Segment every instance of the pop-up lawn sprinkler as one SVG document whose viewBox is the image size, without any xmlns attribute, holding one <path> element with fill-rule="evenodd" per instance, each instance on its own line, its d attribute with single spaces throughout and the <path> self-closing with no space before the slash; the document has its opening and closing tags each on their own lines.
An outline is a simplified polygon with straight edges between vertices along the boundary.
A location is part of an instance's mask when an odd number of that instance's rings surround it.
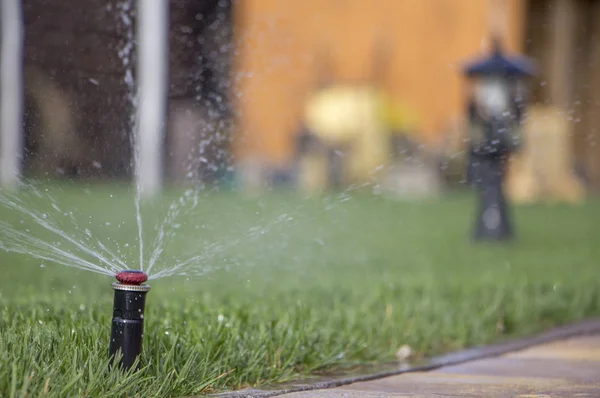
<svg viewBox="0 0 600 398">
<path fill-rule="evenodd" d="M 146 293 L 150 290 L 150 286 L 144 283 L 148 278 L 144 272 L 140 271 L 129 270 L 120 272 L 115 276 L 118 282 L 114 282 L 112 286 L 115 292 L 114 297 L 113 316 L 112 323 L 110 347 L 110 353 L 111 359 L 120 350 L 122 354 L 120 365 L 125 369 L 130 369 L 133 365 L 137 357 L 141 354 L 142 348 L 144 317 L 145 299 Z"/>
</svg>

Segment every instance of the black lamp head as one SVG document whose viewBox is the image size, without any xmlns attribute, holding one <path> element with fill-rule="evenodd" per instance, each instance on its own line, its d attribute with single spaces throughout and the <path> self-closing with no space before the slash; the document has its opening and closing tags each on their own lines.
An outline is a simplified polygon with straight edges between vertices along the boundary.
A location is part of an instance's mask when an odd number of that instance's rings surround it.
<svg viewBox="0 0 600 398">
<path fill-rule="evenodd" d="M 494 38 L 491 54 L 485 57 L 471 61 L 464 66 L 463 73 L 468 77 L 478 77 L 499 76 L 507 78 L 518 78 L 535 76 L 537 72 L 535 62 L 530 58 L 523 56 L 509 56 L 503 51 L 503 47 L 499 38 Z"/>
</svg>

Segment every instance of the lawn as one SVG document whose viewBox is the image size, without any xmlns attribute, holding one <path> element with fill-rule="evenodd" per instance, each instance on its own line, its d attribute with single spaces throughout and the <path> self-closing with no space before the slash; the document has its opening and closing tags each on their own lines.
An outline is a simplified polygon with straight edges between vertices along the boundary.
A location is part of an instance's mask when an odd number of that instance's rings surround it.
<svg viewBox="0 0 600 398">
<path fill-rule="evenodd" d="M 152 280 L 147 303 L 142 371 L 127 374 L 107 370 L 112 294 L 110 277 L 56 265 L 24 255 L 0 252 L 0 396 L 184 396 L 279 382 L 307 374 L 369 362 L 391 360 L 400 346 L 407 344 L 421 357 L 516 336 L 526 335 L 573 320 L 600 315 L 598 265 L 600 258 L 600 201 L 578 206 L 521 206 L 514 211 L 518 240 L 510 246 L 471 244 L 468 239 L 474 204 L 470 195 L 460 194 L 414 204 L 360 193 L 308 199 L 289 193 L 272 193 L 257 197 L 245 197 L 231 193 L 215 193 L 201 197 L 197 207 L 178 218 L 158 270 L 184 255 L 207 254 L 187 275 Z M 53 185 L 48 188 L 61 212 L 72 211 L 75 223 L 58 221 L 70 233 L 81 234 L 86 228 L 120 253 L 132 268 L 138 268 L 137 229 L 131 193 L 127 186 L 105 185 Z M 154 227 L 178 193 L 170 190 L 164 199 L 144 206 L 145 256 L 151 252 Z M 51 238 L 29 220 L 0 206 L 0 219 L 45 239 Z M 28 207 L 52 214 L 54 210 L 45 194 L 38 198 L 25 198 Z"/>
</svg>

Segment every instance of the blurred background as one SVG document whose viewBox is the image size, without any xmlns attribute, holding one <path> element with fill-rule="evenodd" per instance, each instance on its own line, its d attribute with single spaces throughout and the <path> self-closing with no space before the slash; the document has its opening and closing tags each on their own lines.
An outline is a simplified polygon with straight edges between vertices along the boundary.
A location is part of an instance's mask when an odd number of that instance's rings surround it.
<svg viewBox="0 0 600 398">
<path fill-rule="evenodd" d="M 465 61 L 489 52 L 490 31 L 499 29 L 506 52 L 527 54 L 536 60 L 540 73 L 528 84 L 529 111 L 524 123 L 525 147 L 512 161 L 508 183 L 509 197 L 518 202 L 545 200 L 577 202 L 600 189 L 600 35 L 600 0 L 306 0 L 297 2 L 273 0 L 171 0 L 168 37 L 168 101 L 160 166 L 166 183 L 202 181 L 254 190 L 283 185 L 315 193 L 335 186 L 370 186 L 378 191 L 403 196 L 431 196 L 462 184 L 466 160 L 466 83 L 461 71 Z M 24 154 L 22 164 L 25 175 L 58 178 L 130 179 L 133 173 L 131 132 L 135 123 L 135 4 L 131 1 L 24 0 Z"/>
<path fill-rule="evenodd" d="M 49 388 L 60 396 L 159 395 L 165 385 L 171 396 L 189 396 L 209 390 L 252 386 L 334 367 L 390 359 L 406 344 L 419 358 L 542 330 L 555 325 L 600 314 L 599 257 L 600 134 L 600 0 L 5 0 L 1 1 L 0 122 L 0 337 L 0 379 L 0 394 L 45 395 Z M 467 190 L 467 166 L 473 165 L 474 129 L 486 136 L 492 123 L 468 114 L 481 91 L 487 109 L 498 76 L 465 78 L 465 66 L 491 55 L 497 37 L 508 59 L 522 54 L 536 62 L 537 74 L 502 89 L 520 103 L 493 114 L 509 120 L 493 130 L 519 130 L 523 144 L 506 165 L 497 152 L 490 154 L 478 195 Z M 150 367 L 134 379 L 105 372 L 113 275 L 124 269 L 142 269 L 151 278 L 145 356 Z M 512 235 L 506 214 L 514 211 L 516 238 L 510 245 L 471 245 L 481 225 L 502 238 Z M 514 206 L 507 212 L 502 187 Z M 84 270 L 103 274 L 104 284 Z"/>
</svg>

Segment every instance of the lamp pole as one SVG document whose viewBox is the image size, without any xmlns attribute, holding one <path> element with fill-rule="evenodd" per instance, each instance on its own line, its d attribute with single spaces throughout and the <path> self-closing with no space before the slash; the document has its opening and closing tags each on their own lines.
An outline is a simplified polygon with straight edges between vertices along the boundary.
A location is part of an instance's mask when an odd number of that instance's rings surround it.
<svg viewBox="0 0 600 398">
<path fill-rule="evenodd" d="M 23 63 L 23 28 L 21 0 L 2 0 L 1 9 L 1 26 L 0 99 L 0 185 L 5 188 L 14 188 L 18 182 L 21 172 L 21 164 L 23 148 L 22 128 L 23 100 L 23 79 L 22 75 Z"/>
</svg>

